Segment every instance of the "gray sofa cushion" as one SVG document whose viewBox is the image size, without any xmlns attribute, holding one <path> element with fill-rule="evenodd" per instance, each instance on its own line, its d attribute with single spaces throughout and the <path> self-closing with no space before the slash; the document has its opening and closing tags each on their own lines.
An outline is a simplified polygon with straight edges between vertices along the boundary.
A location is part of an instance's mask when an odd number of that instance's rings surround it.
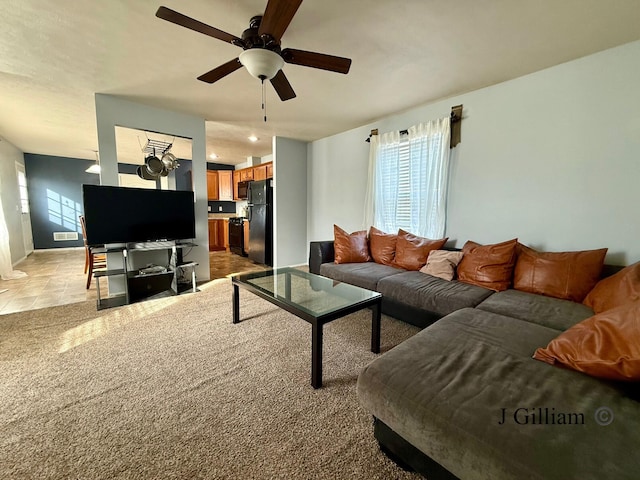
<svg viewBox="0 0 640 480">
<path fill-rule="evenodd" d="M 458 309 L 475 306 L 495 292 L 491 290 L 457 281 L 448 281 L 417 271 L 410 271 L 383 278 L 378 282 L 377 289 L 383 296 L 408 305 L 444 316 Z"/>
<path fill-rule="evenodd" d="M 559 333 L 547 327 L 476 309 L 464 309 L 447 316 L 381 356 L 364 369 L 359 377 L 357 387 L 359 398 L 364 407 L 410 443 L 461 479 L 470 480 L 542 479 L 547 480 L 568 480 L 635 479 L 640 469 L 640 456 L 631 454 L 629 448 L 640 443 L 637 403 L 622 392 L 619 386 L 573 371 L 551 366 L 532 359 L 531 355 L 537 347 L 545 345 Z M 594 415 L 599 407 L 610 407 L 616 419 L 608 426 L 597 425 Z M 564 420 L 574 419 L 573 424 L 559 424 L 560 413 L 568 414 Z M 504 409 L 505 421 L 500 425 Z M 550 424 L 552 414 L 556 424 Z"/>
<path fill-rule="evenodd" d="M 363 263 L 348 263 L 344 264 L 324 263 L 320 266 L 320 274 L 338 281 L 344 282 L 371 290 L 377 290 L 378 281 L 383 278 L 400 273 L 405 272 L 405 270 L 372 262 L 367 262 Z"/>
<path fill-rule="evenodd" d="M 582 304 L 574 302 L 521 291 L 512 289 L 496 293 L 479 304 L 477 308 L 487 311 L 512 317 L 546 326 L 557 330 L 564 331 L 579 322 L 594 315 L 593 310 Z"/>
</svg>

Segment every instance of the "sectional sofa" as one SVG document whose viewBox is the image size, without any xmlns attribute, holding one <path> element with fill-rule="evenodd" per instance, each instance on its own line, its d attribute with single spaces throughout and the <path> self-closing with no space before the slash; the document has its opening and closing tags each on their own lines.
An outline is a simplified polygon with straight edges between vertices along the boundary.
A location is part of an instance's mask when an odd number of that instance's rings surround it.
<svg viewBox="0 0 640 480">
<path fill-rule="evenodd" d="M 334 263 L 334 241 L 311 242 L 309 264 L 311 272 L 380 292 L 383 296 L 382 310 L 386 314 L 425 328 L 371 363 L 359 376 L 357 389 L 360 402 L 374 416 L 374 433 L 383 451 L 403 467 L 420 472 L 430 480 L 469 480 L 538 479 L 542 480 L 637 479 L 640 471 L 640 457 L 635 451 L 640 442 L 640 390 L 637 382 L 605 379 L 535 360 L 531 357 L 573 326 L 594 316 L 597 312 L 581 302 L 510 288 L 496 290 L 457 280 L 449 281 L 416 271 L 370 261 Z M 622 268 L 604 266 L 602 276 L 607 277 Z M 637 299 L 637 285 L 624 293 Z M 640 315 L 640 303 L 636 302 L 630 315 Z M 520 280 L 529 282 L 536 292 L 536 278 Z M 534 261 L 544 263 L 546 256 L 537 256 Z M 633 274 L 638 281 L 640 267 Z"/>
</svg>

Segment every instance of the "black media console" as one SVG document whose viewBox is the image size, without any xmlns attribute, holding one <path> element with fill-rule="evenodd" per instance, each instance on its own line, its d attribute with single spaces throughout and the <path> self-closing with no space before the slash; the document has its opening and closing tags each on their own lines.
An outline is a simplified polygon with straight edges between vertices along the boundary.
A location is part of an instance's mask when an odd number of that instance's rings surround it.
<svg viewBox="0 0 640 480">
<path fill-rule="evenodd" d="M 189 292 L 196 292 L 195 266 L 199 265 L 195 262 L 183 262 L 183 249 L 194 247 L 194 243 L 179 243 L 171 241 L 169 242 L 155 242 L 133 243 L 121 246 L 106 246 L 102 248 L 93 249 L 94 253 L 107 253 L 107 268 L 102 270 L 96 270 L 94 274 L 97 290 L 97 310 L 128 304 L 153 297 L 173 295 Z M 165 250 L 167 254 L 167 260 L 164 264 L 137 268 L 131 267 L 133 257 L 141 253 Z M 121 290 L 114 294 L 110 284 L 109 295 L 104 298 L 101 294 L 100 279 L 105 277 L 112 278 L 121 277 L 124 281 Z M 179 280 L 190 274 L 190 282 L 183 283 Z M 110 259 L 112 264 L 121 264 L 114 268 L 109 267 Z"/>
</svg>

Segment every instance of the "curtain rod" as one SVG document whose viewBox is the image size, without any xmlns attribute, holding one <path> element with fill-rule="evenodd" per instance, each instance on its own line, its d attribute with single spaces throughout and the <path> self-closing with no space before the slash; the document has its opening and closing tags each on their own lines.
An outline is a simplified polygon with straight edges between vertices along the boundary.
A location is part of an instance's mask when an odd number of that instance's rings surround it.
<svg viewBox="0 0 640 480">
<path fill-rule="evenodd" d="M 460 142 L 460 123 L 462 119 L 462 111 L 463 105 L 459 105 L 451 108 L 450 119 L 451 127 L 452 131 L 451 136 L 451 143 L 450 147 L 452 148 Z M 374 128 L 371 132 L 368 137 L 365 141 L 370 143 L 370 138 L 374 135 L 378 135 L 378 130 Z M 408 129 L 399 130 L 400 135 L 408 135 Z"/>
</svg>

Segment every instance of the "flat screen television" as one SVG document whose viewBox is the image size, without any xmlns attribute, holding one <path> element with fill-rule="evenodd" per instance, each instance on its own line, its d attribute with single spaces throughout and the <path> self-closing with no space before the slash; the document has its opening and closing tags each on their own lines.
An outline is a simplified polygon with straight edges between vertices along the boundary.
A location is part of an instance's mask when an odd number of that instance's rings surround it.
<svg viewBox="0 0 640 480">
<path fill-rule="evenodd" d="M 113 243 L 124 243 L 191 239 L 195 238 L 194 192 L 135 188 L 83 184 L 83 199 L 87 241 L 88 245 L 99 245 Z"/>
</svg>

